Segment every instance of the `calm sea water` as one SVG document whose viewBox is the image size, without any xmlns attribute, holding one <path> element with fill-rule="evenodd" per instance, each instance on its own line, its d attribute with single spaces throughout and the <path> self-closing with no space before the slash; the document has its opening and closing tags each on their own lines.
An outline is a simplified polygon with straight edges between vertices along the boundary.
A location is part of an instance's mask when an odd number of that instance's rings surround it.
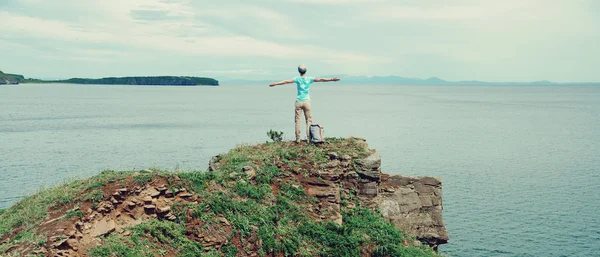
<svg viewBox="0 0 600 257">
<path fill-rule="evenodd" d="M 443 180 L 444 219 L 451 237 L 450 243 L 441 247 L 441 251 L 449 256 L 597 256 L 600 252 L 600 87 L 534 86 L 353 86 L 340 84 L 317 84 L 312 90 L 314 120 L 324 125 L 326 135 L 339 137 L 356 136 L 363 137 L 382 154 L 384 173 L 437 176 Z M 0 87 L 0 208 L 5 208 L 37 190 L 71 179 L 91 176 L 105 169 L 126 170 L 156 167 L 172 170 L 205 170 L 210 157 L 242 143 L 260 143 L 267 140 L 266 131 L 272 129 L 284 131 L 290 140 L 293 136 L 293 103 L 295 95 L 294 86 L 270 88 L 264 85 L 197 87 L 78 86 L 74 85 L 22 85 Z"/>
</svg>

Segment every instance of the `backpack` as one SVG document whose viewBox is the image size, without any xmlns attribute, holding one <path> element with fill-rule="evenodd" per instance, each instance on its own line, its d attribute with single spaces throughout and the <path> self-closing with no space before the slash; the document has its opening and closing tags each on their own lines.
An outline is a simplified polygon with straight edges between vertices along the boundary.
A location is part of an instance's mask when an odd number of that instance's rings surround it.
<svg viewBox="0 0 600 257">
<path fill-rule="evenodd" d="M 312 143 L 323 143 L 324 141 L 324 137 L 323 128 L 321 125 L 314 123 L 313 122 L 310 126 L 309 132 L 310 136 L 309 142 Z"/>
</svg>

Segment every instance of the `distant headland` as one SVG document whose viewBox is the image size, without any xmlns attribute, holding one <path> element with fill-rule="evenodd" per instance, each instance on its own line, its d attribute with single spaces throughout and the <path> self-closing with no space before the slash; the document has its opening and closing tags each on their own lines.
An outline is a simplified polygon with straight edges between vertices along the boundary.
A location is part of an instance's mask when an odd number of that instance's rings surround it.
<svg viewBox="0 0 600 257">
<path fill-rule="evenodd" d="M 122 77 L 110 77 L 97 79 L 81 78 L 74 78 L 63 80 L 45 80 L 26 78 L 22 75 L 12 74 L 6 74 L 0 71 L 0 84 L 40 83 L 56 83 L 79 84 L 111 85 L 152 85 L 175 86 L 219 86 L 219 83 L 216 79 L 203 77 L 177 76 L 170 76 Z"/>
</svg>

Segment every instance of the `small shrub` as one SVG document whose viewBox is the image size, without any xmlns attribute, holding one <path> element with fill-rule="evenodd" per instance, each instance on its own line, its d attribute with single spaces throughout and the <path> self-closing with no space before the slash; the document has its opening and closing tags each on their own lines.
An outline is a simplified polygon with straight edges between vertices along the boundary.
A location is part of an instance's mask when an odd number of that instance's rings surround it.
<svg viewBox="0 0 600 257">
<path fill-rule="evenodd" d="M 275 233 L 273 227 L 269 226 L 261 226 L 260 228 L 259 226 L 258 236 L 262 241 L 262 249 L 266 251 L 264 252 L 270 253 L 277 249 L 276 248 Z"/>
<path fill-rule="evenodd" d="M 316 242 L 321 242 L 324 246 L 321 250 L 321 256 L 360 256 L 360 246 L 365 240 L 356 233 L 350 233 L 353 231 L 346 227 L 342 227 L 330 222 L 326 223 L 306 222 L 298 227 L 298 232 Z"/>
<path fill-rule="evenodd" d="M 94 203 L 98 203 L 102 201 L 104 196 L 104 192 L 101 190 L 97 190 L 99 189 L 95 190 L 94 190 L 84 196 L 84 200 L 87 201 L 93 202 Z"/>
<path fill-rule="evenodd" d="M 267 134 L 271 140 L 273 140 L 275 142 L 281 142 L 283 139 L 283 134 L 285 134 L 281 131 L 275 131 L 271 129 L 271 130 L 268 131 Z"/>
<path fill-rule="evenodd" d="M 20 241 L 24 239 L 28 239 L 32 237 L 33 235 L 33 231 L 29 230 L 27 231 L 25 231 L 21 232 L 14 237 L 15 242 L 16 241 Z"/>
<path fill-rule="evenodd" d="M 221 248 L 221 252 L 223 253 L 225 257 L 233 257 L 237 256 L 238 250 L 234 245 L 227 245 Z"/>
<path fill-rule="evenodd" d="M 186 237 L 187 232 L 184 226 L 173 222 L 153 220 L 148 222 L 137 225 L 132 228 L 132 237 L 151 236 L 154 240 L 166 245 L 169 245 L 175 248 L 181 254 L 177 256 L 200 256 L 204 253 L 202 246 L 199 242 L 192 241 Z"/>
<path fill-rule="evenodd" d="M 105 182 L 101 181 L 95 181 L 91 182 L 87 188 L 87 190 L 89 190 L 101 188 L 105 186 L 106 184 Z"/>
<path fill-rule="evenodd" d="M 238 194 L 238 195 L 254 199 L 258 201 L 262 201 L 268 194 L 272 192 L 272 190 L 270 186 L 265 184 L 257 185 L 248 184 L 248 183 L 237 182 L 235 185 L 235 189 Z"/>
<path fill-rule="evenodd" d="M 278 166 L 270 165 L 266 165 L 261 167 L 255 179 L 259 184 L 273 184 L 275 180 L 275 178 L 280 177 L 283 173 L 284 172 L 277 167 Z"/>
<path fill-rule="evenodd" d="M 192 209 L 194 208 L 192 204 L 180 203 L 177 202 L 173 203 L 171 207 L 171 211 L 176 218 L 178 218 L 176 220 L 183 223 L 187 222 L 187 218 L 186 214 L 188 209 Z"/>
<path fill-rule="evenodd" d="M 206 202 L 210 207 L 211 210 L 216 214 L 224 214 L 241 213 L 245 214 L 251 212 L 247 205 L 243 202 L 234 200 L 229 196 L 221 192 L 215 192 Z"/>
<path fill-rule="evenodd" d="M 280 185 L 280 190 L 279 192 L 281 195 L 286 197 L 293 201 L 299 201 L 304 200 L 305 196 L 306 196 L 302 186 L 291 184 L 293 183 L 284 183 Z"/>
<path fill-rule="evenodd" d="M 37 240 L 36 245 L 41 247 L 45 246 L 47 242 L 47 237 L 45 236 L 41 236 L 43 237 L 40 237 L 38 241 Z"/>
<path fill-rule="evenodd" d="M 188 185 L 187 185 L 191 191 L 198 193 L 204 190 L 207 186 L 207 182 L 214 179 L 215 178 L 217 173 L 213 172 L 190 172 L 186 173 L 180 173 L 179 176 L 180 178 L 188 183 Z"/>
<path fill-rule="evenodd" d="M 350 203 L 346 200 L 341 200 L 340 205 L 344 207 L 347 207 L 349 204 Z"/>
<path fill-rule="evenodd" d="M 142 174 L 144 175 L 139 175 L 135 177 L 134 178 L 134 183 L 138 185 L 144 185 L 150 181 L 152 180 L 153 175 L 151 174 Z"/>
<path fill-rule="evenodd" d="M 244 237 L 247 237 L 251 235 L 252 230 L 251 226 L 252 224 L 250 218 L 252 217 L 249 217 L 243 214 L 237 214 L 235 215 L 229 215 L 229 219 L 233 227 L 237 231 Z"/>
<path fill-rule="evenodd" d="M 85 215 L 84 214 L 80 209 L 77 209 L 73 210 L 68 210 L 67 214 L 65 215 L 64 219 L 71 219 L 73 217 L 77 217 L 81 218 Z"/>
<path fill-rule="evenodd" d="M 56 203 L 56 204 L 61 205 L 63 205 L 71 203 L 74 201 L 73 195 L 69 195 L 71 194 L 67 195 L 62 195 L 57 198 Z"/>
<path fill-rule="evenodd" d="M 138 238 L 133 239 L 125 239 L 118 236 L 112 235 L 103 241 L 102 245 L 92 248 L 88 253 L 90 257 L 102 257 L 125 256 L 133 256 L 146 257 L 155 256 L 152 250 L 147 246 L 151 243 L 147 240 L 143 240 Z M 134 243 L 132 247 L 126 243 Z"/>
</svg>

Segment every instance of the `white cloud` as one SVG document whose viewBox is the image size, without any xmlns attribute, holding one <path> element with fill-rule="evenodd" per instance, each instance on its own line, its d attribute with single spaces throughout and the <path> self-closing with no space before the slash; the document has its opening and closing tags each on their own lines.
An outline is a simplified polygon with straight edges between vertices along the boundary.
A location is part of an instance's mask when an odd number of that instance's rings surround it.
<svg viewBox="0 0 600 257">
<path fill-rule="evenodd" d="M 291 2 L 305 4 L 320 4 L 331 5 L 350 4 L 370 4 L 391 1 L 389 0 L 290 0 L 287 2 Z"/>
<path fill-rule="evenodd" d="M 249 74 L 258 75 L 265 75 L 273 73 L 269 70 L 263 69 L 239 69 L 237 70 L 203 70 L 199 71 L 199 73 L 206 74 L 211 74 L 224 75 L 222 74 L 229 75 L 251 75 Z"/>
<path fill-rule="evenodd" d="M 119 45 L 131 48 L 164 51 L 187 55 L 210 56 L 249 56 L 291 59 L 309 56 L 319 58 L 323 57 L 351 61 L 367 61 L 373 58 L 366 55 L 344 52 L 311 45 L 287 45 L 239 35 L 219 36 L 210 35 L 207 31 L 208 25 L 196 20 L 195 15 L 209 13 L 223 15 L 222 10 L 202 11 L 195 12 L 180 3 L 166 3 L 159 1 L 140 1 L 130 0 L 117 3 L 113 0 L 98 2 L 94 1 L 88 8 L 92 8 L 102 15 L 96 15 L 97 19 L 86 21 L 84 24 L 31 17 L 0 11 L 0 20 L 4 21 L 7 26 L 0 27 L 0 32 L 14 34 L 20 34 L 38 40 L 52 39 L 67 42 L 85 42 L 99 44 Z M 243 11 L 251 14 L 255 18 L 261 18 L 267 21 L 263 26 L 271 24 L 270 31 L 282 33 L 291 28 L 281 14 L 264 8 L 248 7 Z M 131 10 L 161 10 L 180 15 L 181 19 L 160 21 L 137 22 L 130 14 Z M 181 33 L 189 33 L 190 30 L 197 30 L 198 34 L 204 32 L 208 35 L 181 37 Z M 79 50 L 71 54 L 79 58 L 95 52 Z M 93 58 L 102 58 L 98 54 L 94 54 Z M 111 54 L 105 57 L 112 58 Z"/>
<path fill-rule="evenodd" d="M 439 76 L 448 79 L 496 79 L 503 75 L 508 80 L 550 79 L 557 80 L 600 80 L 596 72 L 586 72 L 600 57 L 600 52 L 594 43 L 600 41 L 598 5 L 594 0 L 558 1 L 526 0 L 464 0 L 442 1 L 435 0 L 403 1 L 339 0 L 263 1 L 259 2 L 168 0 L 115 0 L 93 1 L 69 0 L 12 0 L 0 6 L 0 51 L 24 50 L 20 59 L 35 63 L 37 59 L 71 60 L 72 70 L 87 62 L 110 69 L 108 64 L 124 61 L 144 67 L 153 58 L 160 58 L 161 62 L 178 63 L 181 58 L 213 60 L 195 68 L 225 76 L 252 71 L 257 74 L 255 63 L 260 63 L 265 76 L 277 75 L 283 64 L 307 61 L 328 72 L 340 72 L 356 74 L 393 74 L 411 77 Z M 0 64 L 5 67 L 11 60 L 0 57 Z M 522 67 L 536 66 L 535 73 L 530 73 Z M 131 71 L 143 75 L 143 70 Z M 105 74 L 90 74 L 97 77 Z"/>
</svg>

